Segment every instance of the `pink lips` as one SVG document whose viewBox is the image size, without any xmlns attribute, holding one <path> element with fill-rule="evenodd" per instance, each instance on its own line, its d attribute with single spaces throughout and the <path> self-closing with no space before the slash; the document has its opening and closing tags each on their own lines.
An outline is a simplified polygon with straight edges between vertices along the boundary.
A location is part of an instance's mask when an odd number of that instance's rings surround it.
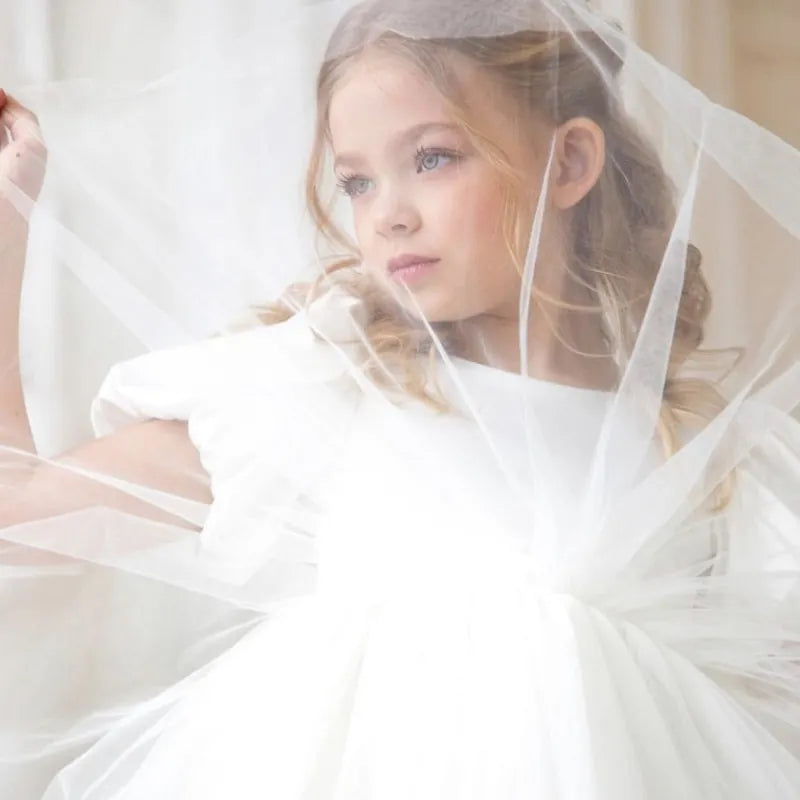
<svg viewBox="0 0 800 800">
<path fill-rule="evenodd" d="M 422 277 L 432 271 L 433 265 L 440 260 L 437 258 L 433 258 L 412 254 L 404 254 L 390 260 L 387 265 L 388 272 L 393 279 L 407 282 L 416 278 Z"/>
</svg>

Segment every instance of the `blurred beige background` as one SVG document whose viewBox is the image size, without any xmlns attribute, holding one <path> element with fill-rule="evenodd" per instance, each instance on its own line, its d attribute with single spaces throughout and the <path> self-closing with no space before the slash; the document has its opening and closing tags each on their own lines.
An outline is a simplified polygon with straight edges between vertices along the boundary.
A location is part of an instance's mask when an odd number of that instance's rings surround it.
<svg viewBox="0 0 800 800">
<path fill-rule="evenodd" d="M 714 100 L 750 117 L 796 147 L 800 147 L 800 0 L 595 0 L 594 5 L 619 19 L 645 49 L 696 85 Z"/>
<path fill-rule="evenodd" d="M 690 81 L 714 101 L 743 114 L 795 147 L 800 149 L 800 0 L 589 0 L 594 7 L 617 19 L 645 50 Z M 757 343 L 768 326 L 774 310 L 774 289 L 788 284 L 797 262 L 796 251 L 787 233 L 766 217 L 727 179 L 699 199 L 691 238 L 703 254 L 703 268 L 712 285 L 712 306 L 718 310 L 706 326 L 706 345 L 711 346 L 747 339 Z M 745 281 L 729 282 L 727 270 L 745 267 Z M 799 357 L 800 341 L 793 341 L 781 362 Z"/>
</svg>

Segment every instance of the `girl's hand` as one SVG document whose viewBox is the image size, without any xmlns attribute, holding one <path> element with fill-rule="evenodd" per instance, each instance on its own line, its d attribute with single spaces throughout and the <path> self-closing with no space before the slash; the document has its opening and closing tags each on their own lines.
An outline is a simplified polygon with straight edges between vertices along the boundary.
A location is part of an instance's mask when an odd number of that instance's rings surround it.
<svg viewBox="0 0 800 800">
<path fill-rule="evenodd" d="M 0 205 L 8 202 L 3 196 L 3 185 L 7 179 L 14 183 L 30 200 L 34 201 L 38 198 L 44 179 L 47 154 L 38 120 L 34 114 L 0 89 Z"/>
</svg>

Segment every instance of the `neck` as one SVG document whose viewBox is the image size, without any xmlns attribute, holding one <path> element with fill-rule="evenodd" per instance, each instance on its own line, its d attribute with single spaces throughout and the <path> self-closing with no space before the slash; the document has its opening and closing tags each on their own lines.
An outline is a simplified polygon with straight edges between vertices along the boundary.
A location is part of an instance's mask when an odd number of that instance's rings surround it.
<svg viewBox="0 0 800 800">
<path fill-rule="evenodd" d="M 532 306 L 525 338 L 527 349 L 527 374 L 538 379 L 587 388 L 606 390 L 614 388 L 616 380 L 616 367 L 604 347 L 599 314 L 557 309 L 544 301 Z M 465 358 L 511 372 L 522 372 L 519 316 L 484 314 L 459 323 Z"/>
</svg>

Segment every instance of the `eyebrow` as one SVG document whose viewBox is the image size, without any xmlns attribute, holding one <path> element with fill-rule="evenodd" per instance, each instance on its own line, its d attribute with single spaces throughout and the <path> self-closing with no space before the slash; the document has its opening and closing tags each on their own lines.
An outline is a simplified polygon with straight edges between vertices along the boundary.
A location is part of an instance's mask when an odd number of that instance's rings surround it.
<svg viewBox="0 0 800 800">
<path fill-rule="evenodd" d="M 453 123 L 437 122 L 425 122 L 410 127 L 393 138 L 392 144 L 396 146 L 401 146 L 415 140 L 425 133 L 432 131 L 437 131 L 460 130 L 459 126 Z M 362 159 L 356 154 L 342 153 L 336 157 L 333 165 L 334 169 L 344 166 L 354 167 L 360 163 Z"/>
</svg>

